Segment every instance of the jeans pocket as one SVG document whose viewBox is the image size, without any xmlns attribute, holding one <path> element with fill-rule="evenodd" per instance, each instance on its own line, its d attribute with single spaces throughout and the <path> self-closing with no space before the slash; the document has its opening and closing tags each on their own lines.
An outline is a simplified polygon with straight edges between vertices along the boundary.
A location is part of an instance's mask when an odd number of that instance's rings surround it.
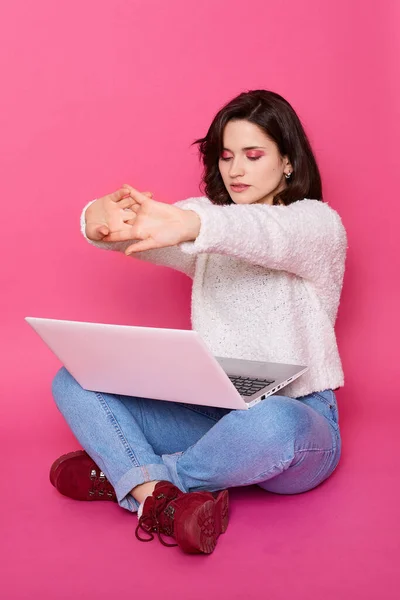
<svg viewBox="0 0 400 600">
<path fill-rule="evenodd" d="M 227 409 L 209 406 L 190 404 L 184 403 L 180 403 L 181 406 L 187 409 L 200 414 L 204 416 L 217 422 L 224 416 L 230 412 L 231 412 L 231 409 Z"/>
</svg>

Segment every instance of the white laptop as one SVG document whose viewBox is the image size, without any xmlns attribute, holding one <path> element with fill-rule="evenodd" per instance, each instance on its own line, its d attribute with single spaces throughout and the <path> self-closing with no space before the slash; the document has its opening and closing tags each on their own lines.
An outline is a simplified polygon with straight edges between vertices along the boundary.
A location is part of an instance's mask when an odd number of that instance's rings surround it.
<svg viewBox="0 0 400 600">
<path fill-rule="evenodd" d="M 281 389 L 308 370 L 305 366 L 214 357 L 198 333 L 192 330 L 181 330 L 117 325 L 26 317 L 28 322 L 84 389 L 102 392 L 233 409 L 247 409 Z"/>
</svg>

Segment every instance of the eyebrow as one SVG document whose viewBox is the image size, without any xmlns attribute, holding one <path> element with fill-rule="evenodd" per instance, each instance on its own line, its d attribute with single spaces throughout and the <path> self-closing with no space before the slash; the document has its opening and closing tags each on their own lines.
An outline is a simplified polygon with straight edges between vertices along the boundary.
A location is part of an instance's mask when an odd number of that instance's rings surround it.
<svg viewBox="0 0 400 600">
<path fill-rule="evenodd" d="M 258 146 L 249 146 L 251 147 L 246 147 L 242 148 L 242 150 L 247 151 L 247 150 L 260 149 L 266 149 L 266 147 Z M 224 147 L 223 150 L 226 151 L 233 152 L 229 149 Z"/>
</svg>

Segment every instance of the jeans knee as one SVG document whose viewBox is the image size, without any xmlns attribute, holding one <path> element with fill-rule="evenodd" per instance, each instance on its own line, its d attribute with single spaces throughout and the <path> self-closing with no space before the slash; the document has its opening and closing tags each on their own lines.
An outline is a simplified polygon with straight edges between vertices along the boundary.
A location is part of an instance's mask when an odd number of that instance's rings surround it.
<svg viewBox="0 0 400 600">
<path fill-rule="evenodd" d="M 257 423 L 264 431 L 268 431 L 270 437 L 276 436 L 277 440 L 280 440 L 288 438 L 293 439 L 301 432 L 303 434 L 309 430 L 311 426 L 311 422 L 308 414 L 302 411 L 298 401 L 290 398 L 275 396 L 274 395 L 249 410 L 253 411 L 258 405 L 260 408 L 257 417 Z"/>
<path fill-rule="evenodd" d="M 78 385 L 76 381 L 65 367 L 61 367 L 53 379 L 52 384 L 52 394 L 56 404 L 59 409 L 62 410 L 63 402 L 68 399 L 71 395 L 70 393 L 72 388 L 77 385 Z"/>
</svg>

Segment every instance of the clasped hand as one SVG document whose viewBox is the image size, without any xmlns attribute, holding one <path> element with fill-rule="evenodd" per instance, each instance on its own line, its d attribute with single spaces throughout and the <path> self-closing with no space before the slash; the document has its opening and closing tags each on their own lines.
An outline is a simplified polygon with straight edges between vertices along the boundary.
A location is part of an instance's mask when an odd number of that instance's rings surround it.
<svg viewBox="0 0 400 600">
<path fill-rule="evenodd" d="M 174 206 L 154 200 L 150 192 L 140 192 L 128 184 L 124 184 L 118 191 L 98 199 L 89 206 L 86 212 L 86 236 L 93 241 L 116 242 L 133 240 L 136 242 L 126 247 L 125 254 L 129 255 L 137 252 L 176 245 L 183 242 L 195 240 L 200 230 L 200 219 L 194 211 L 184 210 Z"/>
</svg>

